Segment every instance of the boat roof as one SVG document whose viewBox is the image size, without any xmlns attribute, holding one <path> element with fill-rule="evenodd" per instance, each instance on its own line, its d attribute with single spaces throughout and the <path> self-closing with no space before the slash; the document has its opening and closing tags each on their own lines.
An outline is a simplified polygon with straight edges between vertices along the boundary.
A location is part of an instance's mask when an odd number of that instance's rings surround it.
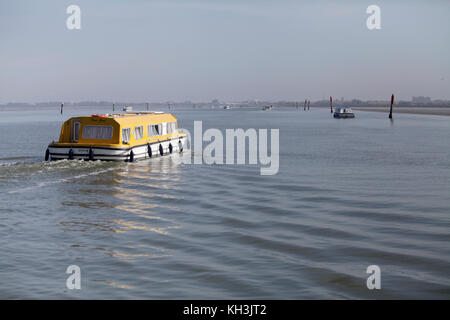
<svg viewBox="0 0 450 320">
<path fill-rule="evenodd" d="M 87 119 L 91 118 L 110 119 L 122 126 L 133 125 L 137 125 L 145 123 L 150 123 L 173 122 L 178 120 L 172 114 L 163 112 L 153 111 L 143 111 L 135 112 L 131 111 L 129 112 L 120 113 L 100 114 L 94 114 L 90 116 L 73 117 L 70 119 Z"/>
</svg>

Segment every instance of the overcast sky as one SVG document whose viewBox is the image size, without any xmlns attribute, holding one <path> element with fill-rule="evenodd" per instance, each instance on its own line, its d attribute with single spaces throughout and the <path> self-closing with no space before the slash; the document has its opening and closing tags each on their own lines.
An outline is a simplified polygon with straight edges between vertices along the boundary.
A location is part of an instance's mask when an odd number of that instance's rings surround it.
<svg viewBox="0 0 450 320">
<path fill-rule="evenodd" d="M 215 98 L 227 101 L 253 99 L 284 100 L 320 99 L 331 95 L 337 98 L 386 99 L 394 92 L 400 99 L 410 100 L 413 95 L 430 96 L 434 99 L 450 98 L 450 1 L 394 1 L 336 1 L 195 0 L 150 1 L 138 0 L 56 0 L 50 1 L 0 0 L 0 103 L 15 101 L 25 102 L 98 100 L 119 101 L 208 101 Z M 366 26 L 366 9 L 371 3 L 381 6 L 381 30 L 368 30 Z M 68 30 L 66 26 L 66 9 L 71 3 L 81 7 L 81 30 Z"/>
</svg>

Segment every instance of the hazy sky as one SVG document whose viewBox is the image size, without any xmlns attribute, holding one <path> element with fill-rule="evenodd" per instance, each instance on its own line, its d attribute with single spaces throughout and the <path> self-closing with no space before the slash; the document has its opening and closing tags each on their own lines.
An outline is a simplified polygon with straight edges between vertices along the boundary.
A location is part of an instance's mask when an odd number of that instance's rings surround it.
<svg viewBox="0 0 450 320">
<path fill-rule="evenodd" d="M 0 103 L 11 102 L 103 100 L 114 101 L 206 101 L 216 98 L 223 100 L 267 99 L 272 100 L 319 99 L 331 95 L 337 98 L 386 99 L 394 92 L 398 98 L 408 100 L 414 95 L 426 95 L 435 99 L 450 98 L 450 1 L 394 1 L 336 1 L 195 0 L 148 1 L 140 0 L 56 0 L 50 1 L 0 0 Z M 381 7 L 381 30 L 369 31 L 366 26 L 366 7 L 374 3 Z M 81 7 L 81 30 L 68 30 L 66 26 L 66 9 L 71 3 Z"/>
</svg>

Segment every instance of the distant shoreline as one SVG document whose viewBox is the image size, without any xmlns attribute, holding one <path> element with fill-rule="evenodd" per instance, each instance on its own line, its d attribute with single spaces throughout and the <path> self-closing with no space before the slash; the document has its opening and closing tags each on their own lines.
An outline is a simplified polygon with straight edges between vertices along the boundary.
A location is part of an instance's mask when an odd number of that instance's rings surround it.
<svg viewBox="0 0 450 320">
<path fill-rule="evenodd" d="M 396 107 L 394 104 L 393 114 L 397 113 L 408 114 L 433 115 L 446 116 L 450 116 L 450 108 L 440 107 L 442 108 L 436 107 Z M 388 114 L 389 112 L 389 107 L 352 107 L 353 110 L 362 111 L 378 112 L 382 112 Z"/>
<path fill-rule="evenodd" d="M 394 105 L 394 114 L 408 114 L 427 115 L 450 116 L 450 106 L 445 105 L 439 106 L 410 106 Z M 183 104 L 173 105 L 168 109 L 168 105 L 150 105 L 150 111 L 160 110 L 171 110 L 168 112 L 173 112 L 181 110 L 199 110 L 222 111 L 224 110 L 222 106 L 215 106 L 213 107 L 205 102 L 203 105 L 198 104 L 194 107 L 190 105 Z M 13 111 L 46 110 L 60 110 L 60 105 L 53 105 L 44 106 L 32 105 L 24 105 L 10 106 L 0 105 L 0 112 L 7 111 Z M 358 111 L 389 113 L 389 104 L 387 101 L 385 106 L 363 105 L 356 106 L 351 104 L 341 104 L 351 107 L 353 110 Z M 111 108 L 111 106 L 97 105 L 65 105 L 63 110 L 85 110 L 102 108 L 103 111 L 106 107 Z M 291 104 L 272 103 L 275 110 L 300 110 L 304 108 L 302 105 L 296 108 Z M 230 109 L 243 110 L 261 110 L 261 105 L 255 106 L 236 105 Z M 329 109 L 330 107 L 322 104 L 312 103 L 311 108 Z M 146 106 L 136 105 L 134 111 L 146 111 Z M 120 105 L 116 105 L 116 112 L 122 112 L 122 106 Z M 340 104 L 335 104 L 333 108 L 342 105 Z"/>
</svg>

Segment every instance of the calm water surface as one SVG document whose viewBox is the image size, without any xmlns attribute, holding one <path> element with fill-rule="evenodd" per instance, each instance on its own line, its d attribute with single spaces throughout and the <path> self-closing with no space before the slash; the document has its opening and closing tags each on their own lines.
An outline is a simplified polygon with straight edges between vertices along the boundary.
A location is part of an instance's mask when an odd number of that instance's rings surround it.
<svg viewBox="0 0 450 320">
<path fill-rule="evenodd" d="M 250 110 L 182 110 L 174 112 L 183 128 L 193 129 L 193 120 L 203 120 L 203 128 L 280 128 L 280 170 L 276 176 L 261 176 L 256 165 L 184 165 L 179 155 L 133 163 L 86 162 L 78 161 L 42 162 L 48 142 L 58 139 L 61 123 L 70 116 L 109 111 L 91 108 L 67 109 L 62 117 L 56 109 L 0 110 L 0 298 L 93 298 L 97 299 L 248 298 L 290 299 L 305 298 L 450 298 L 450 117 L 397 114 L 393 123 L 382 113 L 359 112 L 354 120 L 334 120 L 326 109 L 305 111 L 275 110 L 270 111 Z M 366 288 L 366 267 L 373 264 L 380 266 L 382 290 L 371 291 Z M 75 264 L 81 268 L 81 290 L 66 290 L 66 267 Z"/>
</svg>

